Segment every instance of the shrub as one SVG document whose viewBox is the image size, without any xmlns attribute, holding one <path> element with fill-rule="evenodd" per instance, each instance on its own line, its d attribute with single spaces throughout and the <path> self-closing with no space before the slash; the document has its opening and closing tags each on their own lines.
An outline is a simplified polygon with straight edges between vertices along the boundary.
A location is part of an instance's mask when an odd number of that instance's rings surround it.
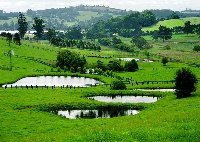
<svg viewBox="0 0 200 142">
<path fill-rule="evenodd" d="M 77 70 L 80 74 L 82 71 L 81 72 L 81 67 L 78 67 Z"/>
<path fill-rule="evenodd" d="M 57 72 L 61 72 L 61 68 L 59 66 L 57 69 Z"/>
<path fill-rule="evenodd" d="M 166 47 L 165 45 L 163 49 L 166 50 L 170 50 L 172 48 L 168 45 L 166 45 Z"/>
<path fill-rule="evenodd" d="M 167 66 L 165 65 L 169 62 L 167 57 L 163 57 L 161 62 L 163 63 L 163 66 Z"/>
<path fill-rule="evenodd" d="M 119 80 L 115 80 L 117 81 L 113 81 L 111 85 L 111 90 L 126 90 L 127 89 L 126 86 L 123 81 Z"/>
<path fill-rule="evenodd" d="M 75 71 L 74 67 L 70 67 L 70 72 L 75 73 Z"/>
<path fill-rule="evenodd" d="M 196 90 L 195 83 L 196 85 L 197 81 L 196 77 L 189 69 L 185 68 L 181 68 L 183 69 L 178 70 L 176 74 L 175 83 L 175 87 L 176 91 L 175 93 L 178 99 L 179 98 L 187 97 L 191 96 L 191 92 L 197 91 Z"/>
<path fill-rule="evenodd" d="M 195 45 L 193 49 L 193 51 L 199 52 L 200 50 L 200 45 Z"/>
</svg>

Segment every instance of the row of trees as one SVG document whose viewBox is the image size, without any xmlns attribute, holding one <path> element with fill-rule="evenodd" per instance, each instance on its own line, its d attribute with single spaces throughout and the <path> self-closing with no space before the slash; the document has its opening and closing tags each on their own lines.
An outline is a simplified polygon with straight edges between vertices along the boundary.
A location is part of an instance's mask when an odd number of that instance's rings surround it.
<svg viewBox="0 0 200 142">
<path fill-rule="evenodd" d="M 121 62 L 121 60 L 113 60 L 109 61 L 109 62 L 106 66 L 102 61 L 98 60 L 96 64 L 96 68 L 101 69 L 103 71 L 109 70 L 114 71 L 126 71 L 133 72 L 138 70 L 139 68 L 137 63 L 134 59 L 128 62 L 125 62 L 125 63 L 124 67 Z"/>
<path fill-rule="evenodd" d="M 21 44 L 20 35 L 17 33 L 16 32 L 13 36 L 11 33 L 6 33 L 4 32 L 0 34 L 0 36 L 5 37 L 7 41 L 9 46 L 10 46 L 11 42 L 13 41 L 15 44 L 20 46 Z"/>
<path fill-rule="evenodd" d="M 151 26 L 157 22 L 155 15 L 152 12 L 148 11 L 144 11 L 140 13 L 138 12 L 132 13 L 128 15 L 111 19 L 106 21 L 99 21 L 87 29 L 86 30 L 86 37 L 89 39 L 93 39 L 110 37 L 113 33 L 119 33 L 126 36 L 127 37 L 131 35 L 131 38 L 135 32 L 133 31 L 137 31 L 138 27 L 140 29 L 143 27 Z"/>
<path fill-rule="evenodd" d="M 63 47 L 76 47 L 80 49 L 87 49 L 99 51 L 101 50 L 101 47 L 98 45 L 88 41 L 79 40 L 75 40 L 71 39 L 63 38 L 56 36 L 50 38 L 50 43 L 53 45 Z"/>
<path fill-rule="evenodd" d="M 160 26 L 159 29 L 151 32 L 147 32 L 147 34 L 150 34 L 153 38 L 154 40 L 158 40 L 158 38 L 162 39 L 164 43 L 165 40 L 168 40 L 172 38 L 172 34 L 173 32 L 178 33 L 184 33 L 188 35 L 189 34 L 195 34 L 195 33 L 199 35 L 200 37 L 200 24 L 192 24 L 190 23 L 192 22 L 189 21 L 185 22 L 185 23 L 184 27 L 178 26 L 180 27 L 175 27 L 171 29 L 166 27 L 167 26 Z"/>
</svg>

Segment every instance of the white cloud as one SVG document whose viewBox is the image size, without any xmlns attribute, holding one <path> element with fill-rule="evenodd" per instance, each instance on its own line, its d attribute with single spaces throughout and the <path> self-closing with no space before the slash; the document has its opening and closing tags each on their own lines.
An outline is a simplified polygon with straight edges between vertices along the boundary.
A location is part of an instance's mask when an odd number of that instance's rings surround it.
<svg viewBox="0 0 200 142">
<path fill-rule="evenodd" d="M 179 10 L 183 10 L 187 8 L 198 9 L 200 9 L 200 0 L 0 0 L 0 9 L 8 12 L 13 11 L 26 11 L 27 9 L 31 9 L 35 10 L 39 9 L 56 8 L 67 7 L 72 6 L 76 6 L 81 4 L 86 5 L 103 5 L 112 7 L 116 8 L 132 10 L 137 10 L 141 11 L 145 9 L 166 9 Z"/>
</svg>

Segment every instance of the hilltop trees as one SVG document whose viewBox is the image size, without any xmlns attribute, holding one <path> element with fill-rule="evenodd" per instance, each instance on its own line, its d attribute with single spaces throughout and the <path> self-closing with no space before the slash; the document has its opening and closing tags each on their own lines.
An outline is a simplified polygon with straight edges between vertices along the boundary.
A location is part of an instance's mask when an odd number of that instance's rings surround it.
<svg viewBox="0 0 200 142">
<path fill-rule="evenodd" d="M 37 40 L 41 38 L 44 32 L 44 27 L 45 27 L 43 19 L 40 19 L 36 17 L 34 19 L 34 23 L 32 28 L 37 32 L 34 33 L 37 39 Z"/>
<path fill-rule="evenodd" d="M 176 74 L 175 81 L 175 87 L 176 91 L 175 93 L 178 99 L 179 98 L 187 97 L 191 96 L 191 93 L 195 91 L 196 91 L 196 87 L 195 86 L 197 82 L 197 78 L 196 77 L 190 70 L 186 68 L 181 68 L 183 69 L 178 70 Z"/>
<path fill-rule="evenodd" d="M 18 24 L 19 28 L 18 29 L 20 36 L 20 38 L 23 38 L 25 34 L 26 33 L 28 28 L 28 24 L 26 20 L 26 18 L 23 13 L 20 12 L 19 15 L 18 20 Z"/>
</svg>

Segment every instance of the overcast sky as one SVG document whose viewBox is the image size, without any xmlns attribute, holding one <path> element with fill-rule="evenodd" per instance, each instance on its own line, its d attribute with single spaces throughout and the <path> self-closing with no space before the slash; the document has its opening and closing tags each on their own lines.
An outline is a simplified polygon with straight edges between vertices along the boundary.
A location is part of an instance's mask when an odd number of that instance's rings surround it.
<svg viewBox="0 0 200 142">
<path fill-rule="evenodd" d="M 0 10 L 3 10 L 7 12 L 20 12 L 18 11 L 24 12 L 28 9 L 37 10 L 41 9 L 58 8 L 81 5 L 81 4 L 86 5 L 100 5 L 109 6 L 115 8 L 140 11 L 147 9 L 164 9 L 181 10 L 185 10 L 186 8 L 197 9 L 195 10 L 200 10 L 200 0 L 0 0 Z"/>
</svg>

